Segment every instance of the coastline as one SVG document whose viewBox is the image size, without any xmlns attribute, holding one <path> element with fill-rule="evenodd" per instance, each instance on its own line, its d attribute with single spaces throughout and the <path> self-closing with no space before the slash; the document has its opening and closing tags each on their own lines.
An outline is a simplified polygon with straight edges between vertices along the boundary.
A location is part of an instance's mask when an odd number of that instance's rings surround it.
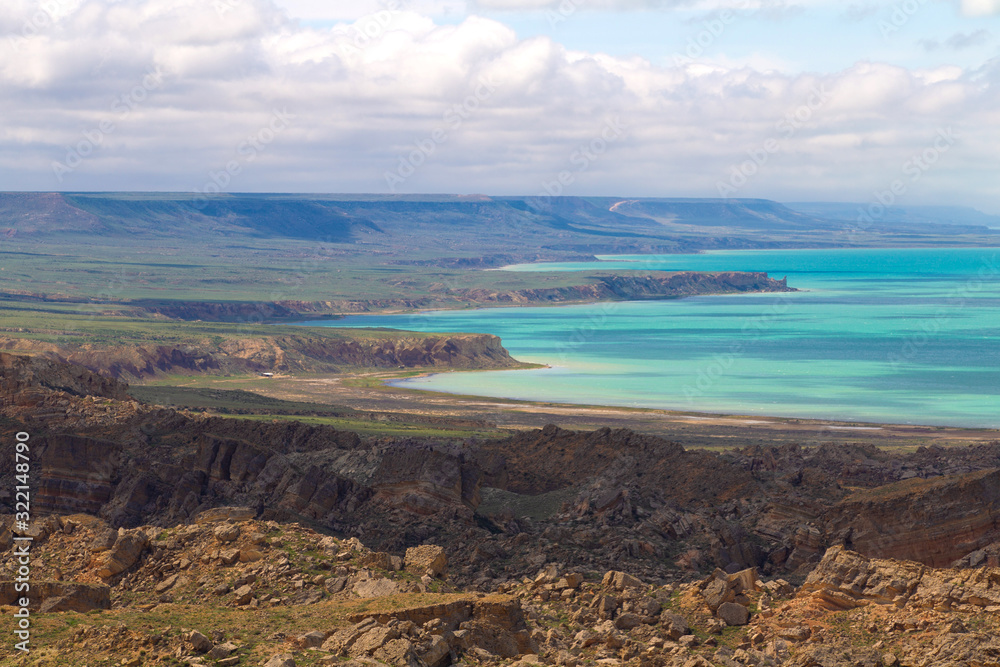
<svg viewBox="0 0 1000 667">
<path fill-rule="evenodd" d="M 458 420 L 491 426 L 499 434 L 539 428 L 551 423 L 573 430 L 587 430 L 623 428 L 684 442 L 686 447 L 719 449 L 758 444 L 818 445 L 831 442 L 844 444 L 869 443 L 880 447 L 913 448 L 924 446 L 982 445 L 1000 440 L 1000 429 L 798 418 L 703 411 L 669 410 L 637 407 L 512 399 L 393 386 L 392 381 L 402 378 L 432 375 L 442 371 L 430 368 L 405 371 L 366 371 L 349 374 L 287 375 L 264 380 L 258 377 L 189 377 L 183 382 L 170 382 L 191 387 L 243 389 L 274 398 L 348 407 L 373 413 L 385 413 L 401 419 L 414 415 L 424 421 L 452 422 Z"/>
</svg>

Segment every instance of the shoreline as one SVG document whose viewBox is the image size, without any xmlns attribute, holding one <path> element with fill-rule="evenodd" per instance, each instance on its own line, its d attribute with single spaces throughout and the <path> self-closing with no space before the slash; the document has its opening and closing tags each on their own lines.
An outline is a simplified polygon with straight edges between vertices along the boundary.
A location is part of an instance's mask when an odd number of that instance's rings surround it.
<svg viewBox="0 0 1000 667">
<path fill-rule="evenodd" d="M 594 403 L 576 403 L 569 401 L 546 401 L 461 393 L 438 389 L 420 389 L 400 384 L 416 379 L 458 373 L 510 371 L 552 369 L 557 367 L 549 364 L 538 364 L 536 368 L 431 370 L 421 372 L 405 377 L 384 380 L 382 385 L 398 390 L 489 401 L 507 401 L 527 404 L 573 406 L 589 410 L 618 410 L 655 413 L 688 418 L 693 420 L 706 419 L 712 420 L 729 418 L 746 423 L 796 422 L 821 424 L 832 430 L 856 431 L 879 430 L 884 428 L 949 429 L 972 431 L 995 432 L 1000 441 L 1000 423 L 996 426 L 964 426 L 935 423 L 917 423 L 874 421 L 862 419 L 844 419 L 820 417 L 801 417 L 705 410 L 684 410 L 666 407 L 661 408 Z"/>
<path fill-rule="evenodd" d="M 362 371 L 340 374 L 285 375 L 264 380 L 254 376 L 234 377 L 191 376 L 168 383 L 172 386 L 243 389 L 274 398 L 340 406 L 399 418 L 416 417 L 424 422 L 438 420 L 443 424 L 457 420 L 472 420 L 491 427 L 498 436 L 524 430 L 537 429 L 551 423 L 571 430 L 626 429 L 658 436 L 681 443 L 685 448 L 726 449 L 751 445 L 787 445 L 815 446 L 828 443 L 874 445 L 881 448 L 914 448 L 922 446 L 971 446 L 1000 441 L 1000 429 L 847 421 L 710 412 L 674 411 L 661 409 L 593 404 L 580 404 L 500 398 L 391 386 L 391 380 L 440 373 L 439 369 Z"/>
</svg>

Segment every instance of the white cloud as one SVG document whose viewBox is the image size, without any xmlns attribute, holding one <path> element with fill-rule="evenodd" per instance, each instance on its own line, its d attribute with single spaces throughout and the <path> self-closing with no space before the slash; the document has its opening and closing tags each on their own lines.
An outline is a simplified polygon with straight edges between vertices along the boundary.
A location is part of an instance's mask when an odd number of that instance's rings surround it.
<svg viewBox="0 0 1000 667">
<path fill-rule="evenodd" d="M 970 16 L 984 16 L 1000 14 L 1000 0 L 961 0 L 961 6 L 963 14 Z"/>
<path fill-rule="evenodd" d="M 954 67 L 916 71 L 881 63 L 859 63 L 844 72 L 786 75 L 751 62 L 661 67 L 647 61 L 569 50 L 545 36 L 522 40 L 504 24 L 472 15 L 457 25 L 441 25 L 413 11 L 390 12 L 391 21 L 372 14 L 325 29 L 303 27 L 266 0 L 238 0 L 223 14 L 203 0 L 90 0 L 38 33 L 0 43 L 0 85 L 6 92 L 0 111 L 0 175 L 7 189 L 196 189 L 235 160 L 240 169 L 226 187 L 232 191 L 387 191 L 386 176 L 422 146 L 430 149 L 399 191 L 534 193 L 562 171 L 574 171 L 572 194 L 687 195 L 714 196 L 729 167 L 773 137 L 782 147 L 740 195 L 807 198 L 862 198 L 897 177 L 901 163 L 931 142 L 938 128 L 952 126 L 962 134 L 959 144 L 922 178 L 920 191 L 928 197 L 974 200 L 991 196 L 996 154 L 1000 153 L 1000 109 L 995 88 L 1000 66 L 993 62 L 974 74 Z M 619 122 L 627 129 L 581 171 L 576 152 L 598 141 L 608 122 Z M 21 25 L 31 9 L 25 3 L 1 15 L 7 25 Z M 81 162 L 59 182 L 52 163 L 66 163 L 77 150 Z M 276 109 L 295 117 L 277 134 L 267 130 Z M 143 83 L 151 70 L 163 77 L 157 86 Z M 252 138 L 261 145 L 252 152 L 245 147 Z"/>
</svg>

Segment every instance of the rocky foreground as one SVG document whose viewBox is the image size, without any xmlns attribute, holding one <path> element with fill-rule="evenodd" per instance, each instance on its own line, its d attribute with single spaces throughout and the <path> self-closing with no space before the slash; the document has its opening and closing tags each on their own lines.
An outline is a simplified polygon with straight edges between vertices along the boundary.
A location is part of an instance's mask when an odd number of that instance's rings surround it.
<svg viewBox="0 0 1000 667">
<path fill-rule="evenodd" d="M 411 546 L 403 555 L 370 551 L 356 539 L 338 540 L 300 525 L 247 519 L 254 512 L 246 508 L 220 508 L 203 512 L 193 523 L 166 529 L 151 526 L 115 531 L 98 518 L 82 515 L 50 518 L 33 528 L 35 573 L 31 601 L 38 637 L 29 655 L 8 654 L 4 665 L 264 665 L 274 667 L 335 664 L 440 667 L 452 664 L 630 665 L 656 667 L 864 665 L 868 666 L 995 665 L 1000 657 L 1000 568 L 933 569 L 914 562 L 866 558 L 841 547 L 832 547 L 797 589 L 780 577 L 761 582 L 756 569 L 715 573 L 688 583 L 657 585 L 620 571 L 594 572 L 549 561 L 534 576 L 505 581 L 487 592 L 454 585 L 446 549 L 432 545 Z M 0 605 L 12 605 L 16 599 L 12 582 L 0 582 Z M 12 578 L 17 559 L 7 552 L 0 559 L 0 575 Z M 0 527 L 0 547 L 9 548 L 12 532 Z M 2 609 L 9 625 L 15 608 Z"/>
<path fill-rule="evenodd" d="M 29 657 L 4 655 L 2 664 L 101 665 L 180 664 L 260 665 L 288 652 L 270 667 L 350 660 L 433 667 L 456 663 L 542 662 L 546 664 L 757 665 L 1000 665 L 994 634 L 1000 601 L 1000 444 L 891 453 L 866 444 L 735 448 L 723 455 L 687 449 L 682 444 L 625 430 L 567 431 L 553 425 L 501 439 L 456 441 L 361 436 L 327 427 L 204 417 L 142 404 L 128 398 L 124 385 L 75 365 L 0 354 L 0 441 L 22 431 L 31 434 L 35 649 Z M 0 604 L 14 603 L 12 541 L 14 457 L 0 458 Z"/>
</svg>

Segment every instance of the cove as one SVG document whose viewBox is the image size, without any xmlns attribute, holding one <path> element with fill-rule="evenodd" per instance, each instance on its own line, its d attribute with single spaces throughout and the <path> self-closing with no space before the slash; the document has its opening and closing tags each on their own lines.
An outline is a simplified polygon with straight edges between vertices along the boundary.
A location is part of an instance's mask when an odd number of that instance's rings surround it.
<svg viewBox="0 0 1000 667">
<path fill-rule="evenodd" d="M 385 327 L 432 332 L 481 332 L 499 335 L 515 359 L 551 365 L 537 370 L 443 373 L 397 382 L 398 386 L 492 397 L 782 417 L 1000 428 L 1000 249 L 731 250 L 694 255 L 601 257 L 602 262 L 521 265 L 505 268 L 514 271 L 583 271 L 629 269 L 721 271 L 764 271 L 803 291 L 791 293 L 705 296 L 671 300 L 601 303 L 569 306 L 500 308 L 381 316 L 351 316 L 339 321 L 308 324 L 343 327 Z"/>
</svg>

